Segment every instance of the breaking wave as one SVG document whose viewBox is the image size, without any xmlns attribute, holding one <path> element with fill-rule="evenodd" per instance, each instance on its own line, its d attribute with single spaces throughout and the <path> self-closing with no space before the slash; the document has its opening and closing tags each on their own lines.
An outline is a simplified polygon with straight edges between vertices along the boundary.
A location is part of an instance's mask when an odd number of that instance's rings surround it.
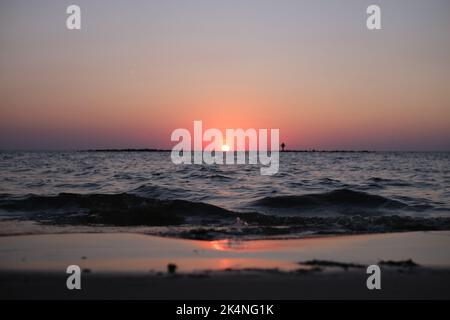
<svg viewBox="0 0 450 320">
<path fill-rule="evenodd" d="M 409 208 L 413 209 L 415 208 L 401 201 L 387 198 L 379 195 L 375 195 L 360 191 L 355 191 L 348 189 L 339 189 L 328 192 L 321 193 L 298 195 L 271 196 L 260 199 L 254 202 L 255 206 L 270 208 L 287 209 L 294 209 L 298 212 L 307 211 L 309 212 L 314 211 L 328 210 L 333 209 L 333 212 L 340 213 L 348 212 L 353 213 L 350 209 L 381 210 L 393 210 Z"/>
<path fill-rule="evenodd" d="M 396 211 L 415 208 L 405 202 L 363 192 L 346 189 L 340 189 L 328 192 L 293 196 L 281 196 L 265 197 L 254 202 L 254 207 L 267 207 L 273 210 L 270 214 L 253 211 L 242 212 L 227 209 L 207 203 L 177 199 L 162 199 L 157 196 L 167 197 L 170 192 L 165 189 L 144 186 L 129 193 L 107 194 L 86 194 L 64 193 L 53 196 L 43 196 L 31 195 L 23 197 L 16 197 L 2 194 L 0 198 L 0 209 L 4 220 L 30 220 L 43 225 L 139 227 L 165 227 L 161 229 L 151 229 L 147 233 L 169 236 L 200 239 L 213 239 L 230 237 L 255 238 L 282 237 L 296 237 L 313 234 L 345 234 L 429 230 L 450 230 L 450 217 L 427 217 L 400 215 Z M 336 213 L 349 213 L 349 208 L 353 208 L 352 214 L 313 215 L 303 214 L 312 210 L 326 210 Z M 286 216 L 277 214 L 277 209 L 291 209 L 292 215 Z"/>
</svg>

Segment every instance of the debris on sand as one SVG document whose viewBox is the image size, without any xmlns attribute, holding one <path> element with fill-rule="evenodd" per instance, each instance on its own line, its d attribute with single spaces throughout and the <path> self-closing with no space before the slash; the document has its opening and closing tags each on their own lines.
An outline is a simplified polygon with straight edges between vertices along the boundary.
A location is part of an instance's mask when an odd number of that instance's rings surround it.
<svg viewBox="0 0 450 320">
<path fill-rule="evenodd" d="M 397 261 L 389 260 L 384 261 L 384 260 L 379 261 L 379 265 L 389 266 L 396 267 L 410 268 L 420 266 L 411 259 L 407 259 L 409 260 L 401 260 Z"/>
<path fill-rule="evenodd" d="M 176 273 L 177 265 L 173 263 L 169 263 L 167 266 L 167 272 L 170 274 L 174 274 Z"/>
<path fill-rule="evenodd" d="M 365 266 L 360 264 L 350 263 L 339 262 L 326 260 L 319 260 L 313 259 L 315 260 L 311 260 L 303 262 L 299 262 L 299 264 L 304 265 L 319 267 L 338 267 L 348 270 L 346 269 L 353 268 L 365 268 Z"/>
</svg>

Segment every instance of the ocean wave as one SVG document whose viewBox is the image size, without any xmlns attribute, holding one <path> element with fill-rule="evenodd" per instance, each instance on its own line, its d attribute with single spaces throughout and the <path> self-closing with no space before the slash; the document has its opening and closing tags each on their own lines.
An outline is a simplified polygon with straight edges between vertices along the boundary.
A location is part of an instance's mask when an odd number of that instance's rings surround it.
<svg viewBox="0 0 450 320">
<path fill-rule="evenodd" d="M 353 209 L 365 209 L 360 213 L 366 212 L 385 210 L 404 209 L 410 206 L 406 203 L 396 200 L 360 191 L 356 191 L 349 189 L 340 189 L 322 193 L 298 195 L 271 196 L 256 200 L 253 204 L 260 207 L 283 209 L 294 209 L 299 212 L 305 211 L 330 210 L 337 213 L 354 213 Z"/>
<path fill-rule="evenodd" d="M 200 202 L 194 202 L 183 200 L 166 200 L 144 197 L 128 193 L 114 194 L 84 194 L 62 193 L 56 196 L 40 196 L 32 195 L 22 199 L 8 199 L 0 201 L 0 209 L 10 211 L 34 212 L 34 219 L 59 224 L 107 224 L 120 226 L 141 225 L 171 225 L 184 223 L 188 220 L 199 219 L 231 219 L 230 211 L 213 205 Z"/>
<path fill-rule="evenodd" d="M 182 188 L 168 187 L 161 186 L 150 184 L 143 184 L 127 193 L 135 195 L 142 197 L 148 198 L 167 199 L 183 199 L 184 201 L 184 196 L 188 195 L 188 190 Z"/>
<path fill-rule="evenodd" d="M 151 229 L 149 233 L 158 235 L 200 239 L 214 239 L 232 237 L 250 238 L 289 237 L 300 237 L 306 234 L 347 234 L 431 230 L 450 230 L 450 217 L 418 217 L 395 215 L 383 215 L 285 216 L 255 212 L 236 212 L 210 204 L 177 199 L 173 200 L 150 198 L 128 193 L 112 194 L 84 194 L 62 193 L 55 196 L 41 196 L 33 195 L 18 197 L 3 195 L 0 199 L 0 210 L 8 212 L 27 212 L 23 215 L 16 214 L 10 215 L 10 220 L 20 221 L 31 220 L 43 225 L 65 226 L 126 227 L 137 227 L 144 226 L 165 228 Z M 321 201 L 328 205 L 352 205 L 403 207 L 402 203 L 382 197 L 349 190 L 337 190 L 332 192 L 292 197 L 284 201 L 285 197 L 269 197 L 260 200 L 264 205 L 305 206 L 317 205 Z"/>
<path fill-rule="evenodd" d="M 368 179 L 368 182 L 371 183 L 383 185 L 391 186 L 395 186 L 402 187 L 409 186 L 412 184 L 405 181 L 397 179 L 392 179 L 376 177 L 372 177 Z"/>
</svg>

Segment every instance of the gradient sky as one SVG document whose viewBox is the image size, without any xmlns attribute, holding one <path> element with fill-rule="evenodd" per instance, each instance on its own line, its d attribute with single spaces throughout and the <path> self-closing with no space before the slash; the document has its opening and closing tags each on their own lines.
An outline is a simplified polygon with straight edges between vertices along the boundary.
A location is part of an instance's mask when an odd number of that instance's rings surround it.
<svg viewBox="0 0 450 320">
<path fill-rule="evenodd" d="M 202 120 L 206 128 L 279 128 L 282 140 L 291 148 L 397 150 L 450 150 L 450 0 L 398 0 L 394 1 L 336 0 L 289 1 L 285 0 L 233 0 L 61 1 L 0 0 L 0 149 L 59 149 L 148 147 L 171 148 L 170 134 L 174 128 L 192 128 L 194 120 Z M 66 6 L 77 3 L 82 8 L 82 31 L 70 31 L 65 28 Z M 368 31 L 365 24 L 367 6 L 374 3 L 382 6 L 382 31 Z"/>
</svg>

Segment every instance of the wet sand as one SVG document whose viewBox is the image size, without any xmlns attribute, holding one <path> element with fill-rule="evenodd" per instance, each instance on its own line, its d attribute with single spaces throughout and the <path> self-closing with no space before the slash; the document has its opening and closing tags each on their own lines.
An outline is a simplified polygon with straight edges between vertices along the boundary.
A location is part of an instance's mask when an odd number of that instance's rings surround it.
<svg viewBox="0 0 450 320">
<path fill-rule="evenodd" d="M 201 241 L 165 238 L 133 234 L 72 234 L 0 237 L 0 299 L 92 298 L 151 299 L 343 299 L 351 298 L 374 299 L 408 298 L 429 299 L 450 299 L 450 232 L 411 232 L 405 233 L 323 237 L 316 237 L 303 239 L 239 241 L 235 240 Z M 420 266 L 408 267 L 381 265 L 382 275 L 382 290 L 368 290 L 366 286 L 366 265 L 378 263 L 382 260 L 401 261 L 411 259 Z M 82 290 L 69 291 L 66 287 L 66 267 L 73 264 L 79 265 L 84 271 L 82 275 Z M 357 264 L 363 266 L 346 268 L 300 264 L 314 259 Z M 167 274 L 167 266 L 170 262 L 177 265 L 176 274 Z"/>
</svg>

